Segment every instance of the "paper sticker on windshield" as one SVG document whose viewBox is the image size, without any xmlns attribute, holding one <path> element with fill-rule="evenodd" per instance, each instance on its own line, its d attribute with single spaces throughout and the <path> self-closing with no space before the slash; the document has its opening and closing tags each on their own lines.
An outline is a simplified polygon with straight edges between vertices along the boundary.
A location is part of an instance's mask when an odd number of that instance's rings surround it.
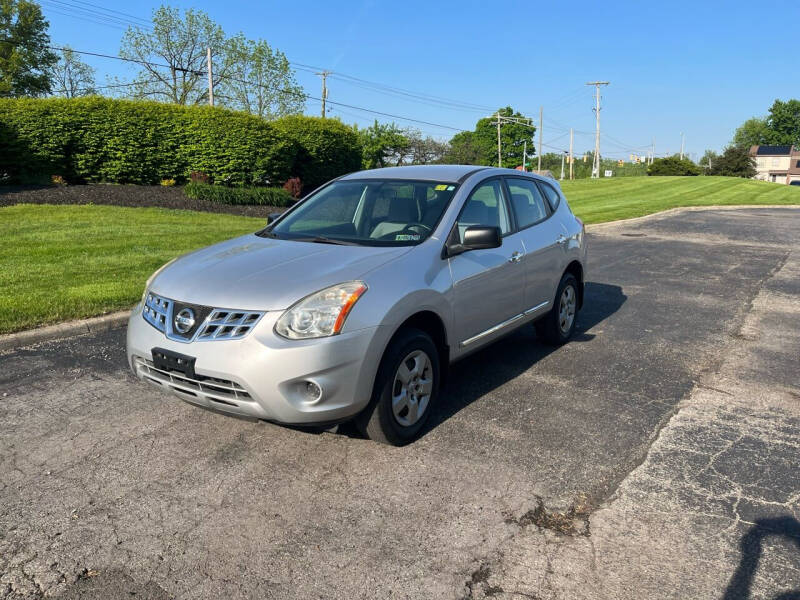
<svg viewBox="0 0 800 600">
<path fill-rule="evenodd" d="M 421 234 L 396 234 L 395 241 L 417 241 L 421 238 Z"/>
<path fill-rule="evenodd" d="M 445 184 L 439 184 L 434 187 L 435 191 L 444 191 L 448 189 L 448 186 Z"/>
</svg>

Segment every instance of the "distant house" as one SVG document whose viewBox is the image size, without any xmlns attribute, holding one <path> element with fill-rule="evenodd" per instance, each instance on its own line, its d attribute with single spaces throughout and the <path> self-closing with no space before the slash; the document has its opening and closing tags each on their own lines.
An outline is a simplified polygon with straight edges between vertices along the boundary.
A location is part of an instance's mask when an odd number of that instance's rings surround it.
<svg viewBox="0 0 800 600">
<path fill-rule="evenodd" d="M 755 160 L 757 173 L 754 178 L 761 180 L 784 184 L 788 184 L 794 181 L 800 181 L 800 148 L 789 145 L 775 146 L 769 145 L 751 146 L 750 154 Z"/>
</svg>

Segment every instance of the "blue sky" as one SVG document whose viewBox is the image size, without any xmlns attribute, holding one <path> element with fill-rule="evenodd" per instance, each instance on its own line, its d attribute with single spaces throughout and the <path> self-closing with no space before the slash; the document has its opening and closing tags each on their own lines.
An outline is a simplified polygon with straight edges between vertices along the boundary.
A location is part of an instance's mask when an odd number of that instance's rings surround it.
<svg viewBox="0 0 800 600">
<path fill-rule="evenodd" d="M 294 62 L 326 68 L 340 74 L 482 107 L 465 109 L 366 89 L 343 80 L 329 79 L 329 100 L 462 129 L 472 129 L 477 119 L 506 104 L 538 120 L 539 107 L 544 106 L 544 142 L 550 151 L 568 148 L 568 127 L 576 128 L 576 153 L 593 147 L 593 90 L 585 82 L 606 79 L 612 84 L 603 89 L 601 120 L 603 155 L 621 158 L 646 148 L 654 137 L 657 154 L 678 152 L 683 131 L 687 150 L 696 160 L 706 148 L 721 149 L 730 139 L 736 126 L 751 116 L 764 114 L 775 99 L 800 98 L 800 55 L 797 50 L 800 2 L 780 1 L 763 10 L 751 2 L 578 2 L 568 3 L 436 1 L 268 2 L 171 1 L 175 7 L 203 9 L 230 34 L 241 31 L 250 38 L 263 38 Z M 53 42 L 82 50 L 116 54 L 124 26 L 94 23 L 76 14 L 74 1 L 42 0 Z M 87 0 L 95 4 L 146 20 L 158 3 Z M 87 58 L 97 70 L 100 85 L 107 75 L 123 75 L 129 72 L 122 62 Z M 370 124 L 375 116 L 355 109 L 334 107 L 330 114 L 350 123 Z M 438 138 L 448 139 L 455 130 L 396 119 L 397 124 L 413 126 Z M 320 80 L 312 73 L 299 69 L 296 76 L 309 94 L 319 97 Z M 309 100 L 306 112 L 319 115 L 319 101 Z"/>
</svg>

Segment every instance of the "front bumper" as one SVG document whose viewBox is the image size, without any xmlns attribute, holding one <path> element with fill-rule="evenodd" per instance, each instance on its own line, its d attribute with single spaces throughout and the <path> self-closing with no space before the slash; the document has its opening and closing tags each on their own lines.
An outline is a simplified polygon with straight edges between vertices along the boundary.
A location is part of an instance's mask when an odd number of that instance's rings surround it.
<svg viewBox="0 0 800 600">
<path fill-rule="evenodd" d="M 132 312 L 128 325 L 127 350 L 129 365 L 137 377 L 171 392 L 187 402 L 224 413 L 290 424 L 328 423 L 347 419 L 362 410 L 370 400 L 374 380 L 387 335 L 384 327 L 373 327 L 313 340 L 286 340 L 275 334 L 272 328 L 283 311 L 267 312 L 249 335 L 239 340 L 181 342 L 169 339 L 143 319 L 140 307 Z M 152 359 L 152 348 L 162 348 L 195 358 L 195 378 L 178 373 L 156 369 Z M 321 398 L 311 402 L 303 392 L 307 381 L 315 382 L 322 390 Z"/>
</svg>

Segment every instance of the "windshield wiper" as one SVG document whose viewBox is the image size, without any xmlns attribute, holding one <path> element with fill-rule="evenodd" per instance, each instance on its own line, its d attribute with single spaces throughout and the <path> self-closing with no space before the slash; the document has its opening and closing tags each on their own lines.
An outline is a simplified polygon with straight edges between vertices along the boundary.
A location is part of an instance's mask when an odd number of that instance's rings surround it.
<svg viewBox="0 0 800 600">
<path fill-rule="evenodd" d="M 346 245 L 350 246 L 359 245 L 358 243 L 354 242 L 330 238 L 323 236 L 314 236 L 312 237 L 306 237 L 290 238 L 296 241 L 300 241 L 316 243 L 320 243 L 338 245 Z"/>
</svg>

